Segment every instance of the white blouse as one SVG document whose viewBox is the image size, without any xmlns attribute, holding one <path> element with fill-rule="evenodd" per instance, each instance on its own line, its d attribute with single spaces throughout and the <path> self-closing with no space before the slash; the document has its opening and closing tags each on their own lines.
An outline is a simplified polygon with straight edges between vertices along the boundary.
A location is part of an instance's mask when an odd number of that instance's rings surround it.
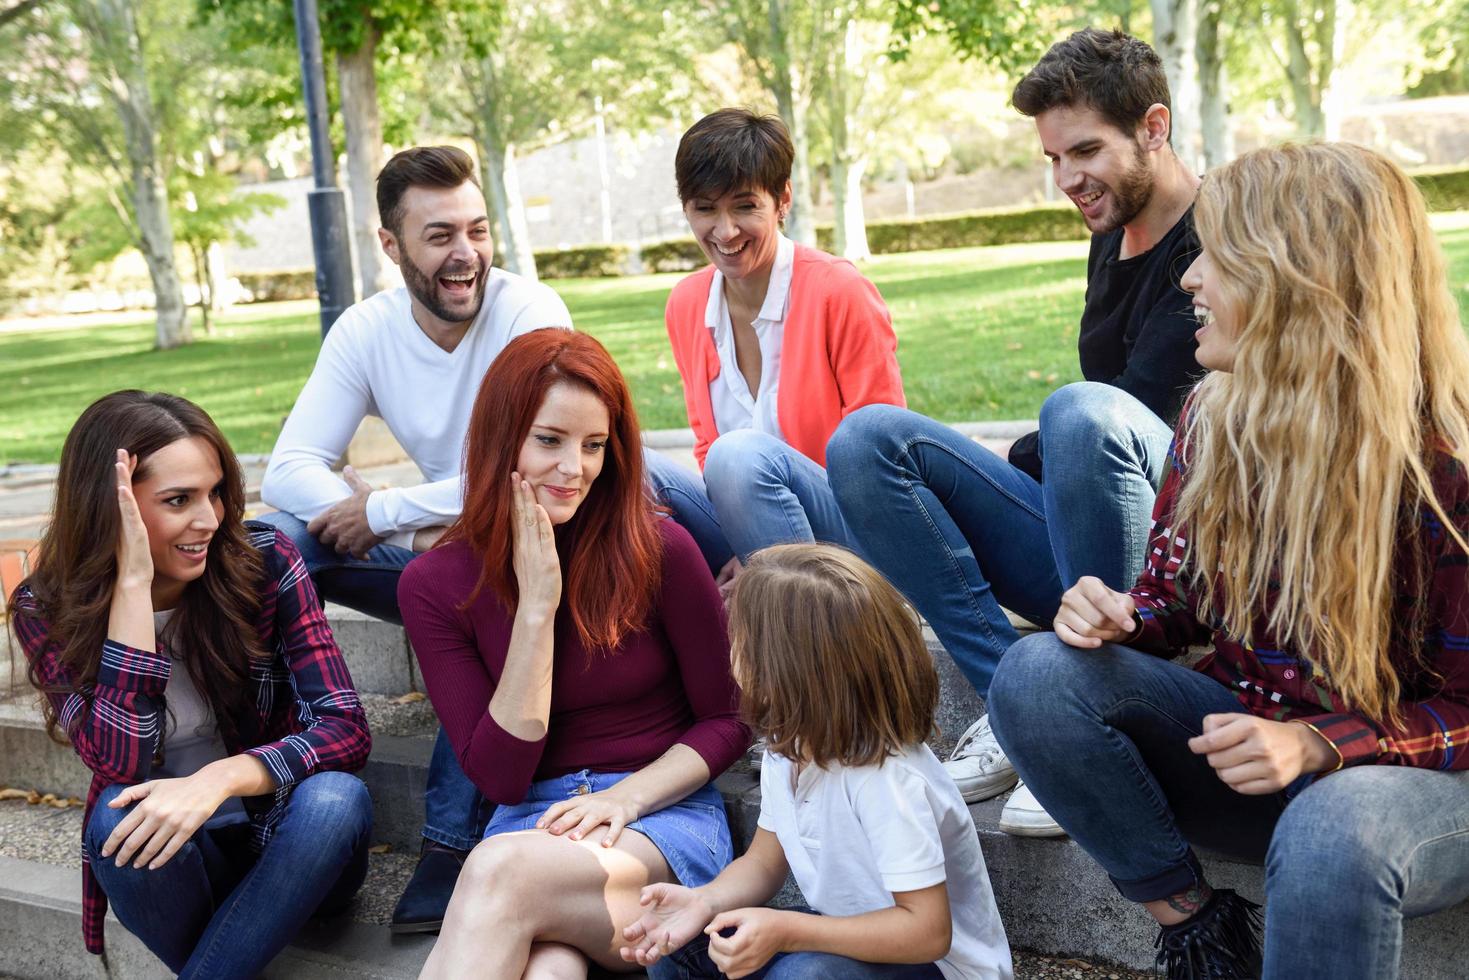
<svg viewBox="0 0 1469 980">
<path fill-rule="evenodd" d="M 706 326 L 711 331 L 720 362 L 720 373 L 710 381 L 710 399 L 716 429 L 720 434 L 750 427 L 785 441 L 778 423 L 777 400 L 784 321 L 787 314 L 794 261 L 794 242 L 779 234 L 776 254 L 763 304 L 752 324 L 758 338 L 761 354 L 761 376 L 756 394 L 753 398 L 738 364 L 732 323 L 724 291 L 724 277 L 717 267 L 713 273 L 706 313 Z"/>
</svg>

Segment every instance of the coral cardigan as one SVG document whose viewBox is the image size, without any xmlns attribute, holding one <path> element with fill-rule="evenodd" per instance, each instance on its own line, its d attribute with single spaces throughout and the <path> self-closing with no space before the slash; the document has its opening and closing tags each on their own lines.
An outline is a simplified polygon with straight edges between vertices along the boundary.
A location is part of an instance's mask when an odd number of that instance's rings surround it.
<svg viewBox="0 0 1469 980">
<path fill-rule="evenodd" d="M 796 396 L 780 395 L 776 412 L 783 435 L 792 447 L 824 467 L 826 443 L 845 415 L 874 402 L 906 407 L 891 317 L 876 287 L 847 261 L 797 243 L 781 346 L 781 372 L 778 389 Z M 666 326 L 683 386 L 688 417 L 695 436 L 695 455 L 702 469 L 709 446 L 717 436 L 709 385 L 720 373 L 719 356 L 705 318 L 714 271 L 712 265 L 679 281 L 670 295 L 665 312 Z"/>
</svg>

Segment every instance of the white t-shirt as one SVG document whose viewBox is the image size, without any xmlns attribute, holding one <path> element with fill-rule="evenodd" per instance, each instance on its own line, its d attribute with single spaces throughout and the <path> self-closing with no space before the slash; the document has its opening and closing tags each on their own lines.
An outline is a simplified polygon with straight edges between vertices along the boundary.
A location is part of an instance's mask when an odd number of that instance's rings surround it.
<svg viewBox="0 0 1469 980">
<path fill-rule="evenodd" d="M 724 277 L 716 268 L 713 274 L 706 311 L 706 327 L 711 331 L 720 363 L 720 373 L 710 381 L 711 407 L 717 432 L 722 433 L 750 427 L 784 441 L 777 417 L 778 390 L 784 322 L 788 309 L 794 258 L 794 242 L 780 234 L 765 297 L 758 315 L 751 323 L 759 342 L 762 365 L 756 395 L 752 397 L 745 377 L 739 368 L 731 319 L 724 291 Z"/>
<path fill-rule="evenodd" d="M 793 783 L 794 764 L 787 758 L 767 752 L 762 759 L 760 828 L 776 834 L 799 887 L 812 908 L 824 915 L 851 916 L 894 906 L 893 893 L 913 891 L 946 882 L 952 918 L 952 946 L 937 966 L 948 980 L 1009 980 L 1013 973 L 1009 947 L 994 899 L 973 821 L 953 781 L 926 745 L 917 745 L 877 766 L 820 768 L 807 765 Z"/>
<path fill-rule="evenodd" d="M 418 486 L 374 491 L 368 499 L 367 518 L 373 531 L 401 547 L 410 547 L 414 529 L 451 523 L 462 510 L 461 462 L 471 409 L 486 369 L 512 338 L 545 326 L 571 327 L 571 317 L 562 299 L 548 287 L 492 267 L 480 313 L 456 348 L 448 353 L 431 341 L 414 321 L 407 288 L 389 289 L 353 305 L 340 316 L 323 342 L 319 357 L 279 436 L 262 482 L 262 501 L 307 522 L 350 494 L 347 484 L 332 470 L 365 415 L 380 416 L 428 481 Z"/>
<path fill-rule="evenodd" d="M 154 611 L 155 636 L 159 647 L 171 660 L 170 673 L 164 692 L 167 709 L 162 740 L 163 764 L 153 767 L 150 778 L 157 779 L 191 776 L 210 763 L 227 758 L 229 754 L 219 733 L 215 714 L 194 682 L 179 648 L 179 640 L 166 629 L 176 610 Z M 248 818 L 239 797 L 230 797 L 223 802 L 203 826 L 209 829 L 230 824 L 246 822 Z"/>
</svg>

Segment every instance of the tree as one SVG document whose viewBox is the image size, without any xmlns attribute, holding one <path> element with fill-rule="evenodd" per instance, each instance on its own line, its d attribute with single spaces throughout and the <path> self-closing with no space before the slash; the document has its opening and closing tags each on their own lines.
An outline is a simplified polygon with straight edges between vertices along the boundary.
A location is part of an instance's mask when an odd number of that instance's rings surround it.
<svg viewBox="0 0 1469 980">
<path fill-rule="evenodd" d="M 256 213 L 275 210 L 287 204 L 284 199 L 274 194 L 237 192 L 235 181 L 215 171 L 207 170 L 197 173 L 179 170 L 175 188 L 178 239 L 188 248 L 193 263 L 202 325 L 207 336 L 213 333 L 211 311 L 217 309 L 216 282 L 220 279 L 213 255 L 221 244 L 229 242 L 253 246 L 253 240 L 243 232 L 243 223 Z"/>
<path fill-rule="evenodd" d="M 112 146 L 101 148 L 115 168 L 125 172 L 126 201 L 117 203 L 130 214 L 129 229 L 135 232 L 132 243 L 145 257 L 153 287 L 157 322 L 156 345 L 159 349 L 173 348 L 191 340 L 174 253 L 174 239 L 165 186 L 166 165 L 160 162 L 154 91 L 150 88 L 145 35 L 151 24 L 140 16 L 133 0 L 74 0 L 69 6 L 72 18 L 84 37 L 92 81 L 112 105 L 121 129 L 123 147 L 119 155 Z"/>
<path fill-rule="evenodd" d="M 834 0 L 695 0 L 695 16 L 715 27 L 729 43 L 734 44 L 765 90 L 773 96 L 777 109 L 790 134 L 794 151 L 792 174 L 792 206 L 787 225 L 787 234 L 799 243 L 815 245 L 810 119 L 819 83 L 829 70 L 833 52 L 844 40 L 844 32 L 836 35 L 829 29 Z"/>
<path fill-rule="evenodd" d="M 693 46 L 688 28 L 665 16 L 662 5 L 641 0 L 504 0 L 457 4 L 445 21 L 440 59 L 460 84 L 439 94 L 439 106 L 474 139 L 484 173 L 485 191 L 499 230 L 500 251 L 509 270 L 534 277 L 535 265 L 517 175 L 517 155 L 524 149 L 546 145 L 597 125 L 598 117 L 615 119 L 630 127 L 645 126 L 682 106 L 689 90 L 684 74 Z"/>
<path fill-rule="evenodd" d="M 1178 157 L 1188 166 L 1197 170 L 1200 100 L 1199 89 L 1199 68 L 1196 53 L 1197 0 L 1150 0 L 1153 19 L 1153 46 L 1163 63 L 1168 80 L 1171 99 L 1171 144 Z"/>
<path fill-rule="evenodd" d="M 1226 42 L 1222 16 L 1225 0 L 1203 0 L 1199 13 L 1196 45 L 1200 88 L 1200 132 L 1205 169 L 1211 169 L 1229 161 L 1234 155 L 1234 143 L 1229 122 L 1228 91 L 1225 63 Z"/>
</svg>

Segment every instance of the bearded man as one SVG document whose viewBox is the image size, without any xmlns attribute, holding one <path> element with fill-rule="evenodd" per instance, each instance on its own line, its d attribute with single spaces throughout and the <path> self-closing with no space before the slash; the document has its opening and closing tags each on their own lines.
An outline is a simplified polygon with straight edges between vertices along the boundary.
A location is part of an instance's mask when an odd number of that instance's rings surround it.
<svg viewBox="0 0 1469 980">
<path fill-rule="evenodd" d="M 542 327 L 571 327 L 568 308 L 551 288 L 493 267 L 490 221 L 470 156 L 453 146 L 414 147 L 393 155 L 378 176 L 379 237 L 384 252 L 401 269 L 406 286 L 377 293 L 344 311 L 323 342 L 319 357 L 279 436 L 262 483 L 261 498 L 278 511 L 260 517 L 286 532 L 296 543 L 321 598 L 400 624 L 396 587 L 403 567 L 459 516 L 462 501 L 461 460 L 470 411 L 486 369 L 512 338 Z M 465 855 L 481 838 L 489 810 L 475 786 L 465 777 L 441 729 L 432 754 L 425 796 L 426 819 L 420 862 L 394 912 L 393 931 L 434 931 L 439 927 Z M 332 469 L 365 416 L 379 415 L 428 481 L 412 488 L 372 489 L 347 466 L 340 476 Z"/>
<path fill-rule="evenodd" d="M 1049 624 L 1065 589 L 1085 575 L 1097 576 L 1117 591 L 1129 588 L 1142 568 L 1155 491 L 1163 479 L 1172 429 L 1184 398 L 1197 377 L 1192 300 L 1178 282 L 1198 250 L 1191 210 L 1201 180 L 1172 151 L 1168 85 L 1161 61 L 1147 44 L 1120 32 L 1090 28 L 1054 45 L 1016 87 L 1011 101 L 1033 119 L 1057 187 L 1074 202 L 1092 235 L 1078 345 L 1083 382 L 1062 386 L 1041 407 L 1039 429 L 1014 443 L 1005 460 L 944 425 L 893 406 L 866 406 L 845 419 L 827 446 L 829 482 L 860 550 L 910 599 L 982 697 L 1003 654 L 1019 637 L 1006 608 L 1039 625 Z M 969 802 L 997 795 L 1016 784 L 1017 775 L 992 735 L 986 714 L 965 733 L 946 767 Z M 1062 831 L 1022 785 L 1004 807 L 1000 829 L 1029 836 L 1058 836 Z"/>
</svg>

